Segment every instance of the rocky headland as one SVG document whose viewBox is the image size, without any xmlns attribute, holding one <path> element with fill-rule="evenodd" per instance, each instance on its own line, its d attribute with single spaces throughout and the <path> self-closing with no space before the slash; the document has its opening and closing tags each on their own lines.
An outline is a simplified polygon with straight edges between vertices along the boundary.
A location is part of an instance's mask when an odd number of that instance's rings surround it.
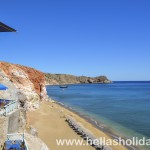
<svg viewBox="0 0 150 150">
<path fill-rule="evenodd" d="M 43 100 L 47 100 L 48 98 L 46 90 L 46 85 L 50 85 L 69 84 L 92 83 L 111 83 L 111 81 L 105 76 L 91 77 L 81 76 L 77 76 L 65 74 L 56 74 L 44 73 L 35 69 L 28 67 L 16 64 L 9 63 L 5 62 L 0 62 L 0 83 L 8 87 L 8 91 L 0 91 L 0 97 L 6 99 L 16 100 L 20 103 L 21 107 L 25 108 L 25 110 L 33 110 L 37 108 L 39 108 L 39 102 Z"/>
<path fill-rule="evenodd" d="M 47 86 L 48 85 L 53 85 L 57 84 L 55 85 L 64 84 L 81 84 L 88 83 L 86 84 L 91 83 L 111 83 L 111 81 L 105 76 L 92 77 L 82 76 L 77 76 L 66 74 L 55 74 L 45 73 L 45 78 Z"/>
</svg>

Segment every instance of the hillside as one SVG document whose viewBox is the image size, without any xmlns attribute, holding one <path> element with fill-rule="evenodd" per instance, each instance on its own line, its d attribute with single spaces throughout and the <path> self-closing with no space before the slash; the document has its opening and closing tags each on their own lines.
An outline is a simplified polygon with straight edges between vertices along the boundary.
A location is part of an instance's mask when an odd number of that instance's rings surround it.
<svg viewBox="0 0 150 150">
<path fill-rule="evenodd" d="M 1 91 L 0 93 L 0 97 L 6 99 L 18 100 L 25 109 L 32 109 L 37 108 L 39 107 L 39 103 L 42 99 L 43 100 L 47 99 L 47 95 L 45 85 L 45 78 L 44 73 L 32 68 L 14 64 L 9 63 L 5 62 L 0 62 L 0 83 L 8 87 L 8 89 L 5 93 L 5 91 Z"/>
<path fill-rule="evenodd" d="M 46 73 L 45 76 L 46 84 L 48 85 L 63 84 L 73 84 L 88 83 L 110 83 L 111 81 L 105 76 L 92 77 L 82 76 L 77 76 L 66 74 L 54 74 Z"/>
<path fill-rule="evenodd" d="M 110 83 L 111 81 L 105 76 L 99 76 L 94 78 L 90 77 L 82 76 L 77 76 L 65 74 L 56 74 L 44 73 L 35 69 L 28 67 L 20 65 L 8 63 L 6 62 L 0 62 L 0 83 L 8 87 L 8 89 L 5 93 L 5 91 L 0 91 L 0 97 L 5 99 L 18 100 L 22 106 L 24 108 L 27 110 L 31 110 L 39 107 L 39 102 L 42 100 L 47 100 L 48 96 L 47 97 L 46 86 L 44 85 L 48 85 L 69 84 L 90 83 Z"/>
</svg>

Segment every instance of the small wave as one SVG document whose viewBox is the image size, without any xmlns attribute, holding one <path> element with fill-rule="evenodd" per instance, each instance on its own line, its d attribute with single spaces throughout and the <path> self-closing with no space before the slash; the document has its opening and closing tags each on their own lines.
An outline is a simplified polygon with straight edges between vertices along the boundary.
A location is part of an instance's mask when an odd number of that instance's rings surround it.
<svg viewBox="0 0 150 150">
<path fill-rule="evenodd" d="M 68 107 L 69 109 L 74 110 L 72 107 Z"/>
<path fill-rule="evenodd" d="M 119 139 L 119 137 L 115 135 L 111 134 L 109 135 L 116 139 Z"/>
<path fill-rule="evenodd" d="M 60 104 L 64 106 L 64 104 L 60 102 L 57 102 Z"/>
</svg>

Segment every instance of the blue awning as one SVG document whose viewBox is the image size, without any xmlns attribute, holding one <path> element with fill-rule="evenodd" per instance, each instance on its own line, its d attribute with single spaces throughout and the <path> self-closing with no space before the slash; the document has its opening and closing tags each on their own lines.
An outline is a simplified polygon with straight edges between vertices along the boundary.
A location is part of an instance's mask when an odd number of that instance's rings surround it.
<svg viewBox="0 0 150 150">
<path fill-rule="evenodd" d="M 0 85 L 0 90 L 6 90 L 9 89 L 5 86 L 1 84 Z"/>
</svg>

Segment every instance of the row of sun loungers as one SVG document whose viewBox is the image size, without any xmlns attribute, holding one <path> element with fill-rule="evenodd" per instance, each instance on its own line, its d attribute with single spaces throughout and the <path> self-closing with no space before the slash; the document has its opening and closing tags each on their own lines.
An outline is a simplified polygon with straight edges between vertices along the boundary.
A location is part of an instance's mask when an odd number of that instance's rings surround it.
<svg viewBox="0 0 150 150">
<path fill-rule="evenodd" d="M 75 119 L 70 116 L 66 116 L 66 120 L 71 128 L 79 135 L 85 140 L 88 140 L 90 145 L 92 146 L 97 150 L 111 150 L 110 147 L 109 147 L 102 145 L 98 144 L 100 145 L 94 144 L 94 141 L 96 138 L 90 131 L 85 128 L 82 124 L 78 123 Z"/>
</svg>

